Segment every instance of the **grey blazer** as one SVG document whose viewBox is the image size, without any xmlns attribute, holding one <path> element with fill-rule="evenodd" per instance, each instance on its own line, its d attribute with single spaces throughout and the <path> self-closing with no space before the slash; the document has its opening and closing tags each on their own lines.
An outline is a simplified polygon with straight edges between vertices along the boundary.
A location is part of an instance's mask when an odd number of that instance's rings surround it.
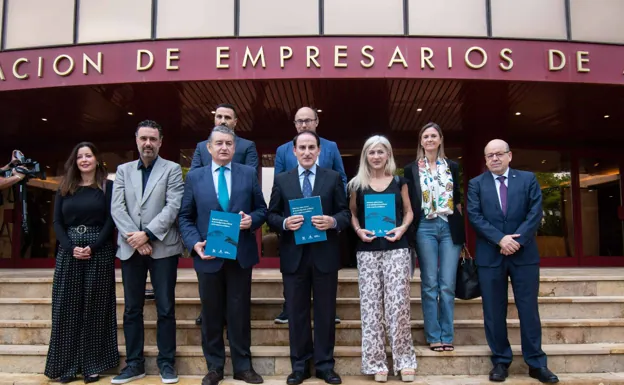
<svg viewBox="0 0 624 385">
<path fill-rule="evenodd" d="M 184 188 L 181 165 L 159 157 L 151 173 L 145 190 L 142 195 L 142 173 L 138 168 L 138 160 L 126 163 L 118 167 L 114 184 L 112 196 L 111 213 L 118 230 L 118 242 L 117 257 L 122 260 L 128 260 L 136 251 L 126 242 L 126 233 L 139 231 L 148 228 L 157 239 L 151 242 L 153 251 L 151 257 L 157 259 L 168 257 L 183 253 L 183 247 L 176 220 L 180 207 Z"/>
</svg>

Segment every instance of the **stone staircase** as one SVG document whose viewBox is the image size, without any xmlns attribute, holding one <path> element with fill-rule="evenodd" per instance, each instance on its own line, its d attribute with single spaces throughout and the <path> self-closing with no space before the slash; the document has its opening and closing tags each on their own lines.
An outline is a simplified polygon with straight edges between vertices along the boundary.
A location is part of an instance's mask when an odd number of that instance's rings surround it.
<svg viewBox="0 0 624 385">
<path fill-rule="evenodd" d="M 604 269 L 542 269 L 539 301 L 543 328 L 543 349 L 549 356 L 549 368 L 574 384 L 624 384 L 624 269 Z M 42 373 L 44 366 L 50 332 L 52 270 L 0 270 L 0 373 Z M 456 336 L 456 352 L 435 353 L 429 350 L 424 341 L 419 278 L 412 281 L 412 333 L 419 362 L 418 373 L 423 381 L 450 375 L 472 379 L 455 383 L 478 384 L 490 370 L 489 351 L 485 340 L 480 299 L 469 301 L 457 301 L 455 314 Z M 275 270 L 256 270 L 253 275 L 252 302 L 252 351 L 256 371 L 267 376 L 280 376 L 276 383 L 281 383 L 290 370 L 287 325 L 274 325 L 272 319 L 281 311 L 282 297 L 281 275 Z M 200 345 L 200 329 L 193 323 L 200 309 L 195 273 L 191 270 L 180 269 L 176 291 L 177 339 L 178 343 L 177 364 L 180 375 L 204 375 L 206 368 Z M 356 270 L 345 270 L 340 272 L 337 311 L 343 321 L 337 328 L 335 353 L 338 372 L 346 376 L 360 376 L 361 328 Z M 528 370 L 521 357 L 519 324 L 510 287 L 509 334 L 515 357 L 509 372 L 518 374 L 519 383 L 531 383 L 526 374 Z M 147 371 L 156 375 L 156 313 L 153 301 L 147 301 L 145 309 Z M 123 290 L 119 270 L 117 274 L 118 320 L 123 317 Z M 121 355 L 126 354 L 121 320 L 118 333 Z M 232 369 L 228 362 L 226 373 Z"/>
</svg>

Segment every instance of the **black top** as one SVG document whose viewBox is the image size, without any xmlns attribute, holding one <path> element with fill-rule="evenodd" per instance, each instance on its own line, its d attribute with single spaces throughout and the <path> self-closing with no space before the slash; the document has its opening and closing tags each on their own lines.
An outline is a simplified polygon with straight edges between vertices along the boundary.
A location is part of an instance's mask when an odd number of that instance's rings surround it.
<svg viewBox="0 0 624 385">
<path fill-rule="evenodd" d="M 143 163 L 142 159 L 139 158 L 137 168 L 139 170 L 141 170 L 142 174 L 142 193 L 144 193 L 144 191 L 148 182 L 150 176 L 155 164 L 158 159 L 158 157 L 156 157 L 151 163 L 149 166 L 145 167 L 144 163 Z"/>
<path fill-rule="evenodd" d="M 157 156 L 151 163 L 149 166 L 145 167 L 145 165 L 140 157 L 138 161 L 137 169 L 141 171 L 142 175 L 142 197 L 148 182 L 150 176 L 155 164 L 159 157 Z M 149 239 L 153 241 L 157 239 L 155 235 L 147 228 L 143 229 L 140 225 L 140 229 L 145 232 Z"/>
<path fill-rule="evenodd" d="M 398 176 L 398 183 L 394 177 L 384 191 L 378 192 L 369 187 L 363 190 L 358 190 L 356 195 L 357 217 L 361 227 L 368 230 L 365 225 L 364 214 L 364 195 L 373 194 L 395 194 L 396 227 L 400 226 L 403 221 L 403 202 L 401 194 L 401 188 L 408 182 L 403 178 Z M 358 236 L 357 251 L 379 251 L 392 250 L 409 247 L 406 234 L 405 233 L 399 241 L 391 242 L 382 237 L 378 237 L 370 243 L 363 242 Z"/>
<path fill-rule="evenodd" d="M 98 188 L 80 186 L 73 195 L 62 196 L 59 189 L 56 195 L 54 217 L 54 229 L 56 234 L 56 238 L 64 249 L 71 250 L 75 247 L 68 236 L 66 230 L 69 226 L 101 226 L 102 228 L 96 242 L 89 246 L 93 252 L 112 240 L 112 236 L 114 224 L 111 214 L 111 202 L 113 186 L 113 182 L 107 179 L 106 184 L 106 194 Z"/>
</svg>

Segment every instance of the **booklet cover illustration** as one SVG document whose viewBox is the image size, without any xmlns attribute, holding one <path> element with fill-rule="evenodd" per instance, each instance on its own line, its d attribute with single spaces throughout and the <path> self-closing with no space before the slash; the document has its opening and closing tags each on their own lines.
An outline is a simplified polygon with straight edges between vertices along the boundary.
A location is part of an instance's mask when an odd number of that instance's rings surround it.
<svg viewBox="0 0 624 385">
<path fill-rule="evenodd" d="M 241 215 L 237 213 L 232 213 L 217 211 L 211 211 L 209 224 L 204 253 L 212 256 L 229 259 L 236 259 L 238 242 L 240 230 Z"/>
<path fill-rule="evenodd" d="M 396 227 L 395 194 L 368 194 L 364 196 L 365 216 L 365 229 L 374 232 L 375 236 L 382 237 L 389 231 Z"/>
<path fill-rule="evenodd" d="M 295 231 L 295 242 L 297 245 L 302 244 L 325 241 L 327 240 L 326 232 L 316 229 L 312 223 L 311 218 L 312 216 L 323 215 L 320 197 L 314 195 L 314 197 L 290 200 L 289 202 L 291 214 L 289 215 L 301 215 L 304 217 L 304 221 L 299 230 Z"/>
</svg>

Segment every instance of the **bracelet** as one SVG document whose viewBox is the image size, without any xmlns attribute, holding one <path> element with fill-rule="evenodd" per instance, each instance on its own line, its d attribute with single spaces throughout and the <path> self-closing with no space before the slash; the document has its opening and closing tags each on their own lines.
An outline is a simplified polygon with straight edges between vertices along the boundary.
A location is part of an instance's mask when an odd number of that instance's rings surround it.
<svg viewBox="0 0 624 385">
<path fill-rule="evenodd" d="M 363 229 L 360 227 L 355 230 L 356 232 L 356 234 L 361 230 Z"/>
</svg>

